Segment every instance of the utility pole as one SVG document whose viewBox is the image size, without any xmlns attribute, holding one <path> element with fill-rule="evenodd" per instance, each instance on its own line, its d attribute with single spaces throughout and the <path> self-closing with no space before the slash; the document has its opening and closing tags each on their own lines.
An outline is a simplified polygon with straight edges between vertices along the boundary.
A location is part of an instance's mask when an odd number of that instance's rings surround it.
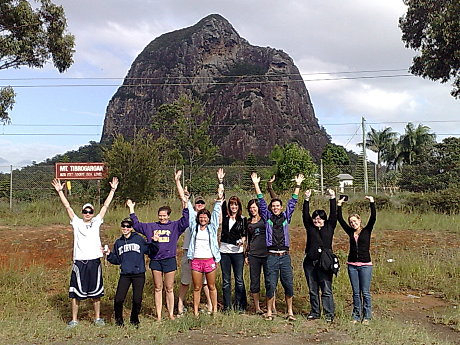
<svg viewBox="0 0 460 345">
<path fill-rule="evenodd" d="M 321 193 L 323 196 L 324 192 L 324 184 L 323 167 L 323 161 L 321 157 L 320 162 L 320 183 Z"/>
<path fill-rule="evenodd" d="M 366 118 L 362 117 L 362 136 L 363 154 L 363 158 L 364 178 L 364 191 L 366 195 L 368 192 L 368 175 L 367 166 L 366 147 L 366 136 L 365 119 Z"/>
</svg>

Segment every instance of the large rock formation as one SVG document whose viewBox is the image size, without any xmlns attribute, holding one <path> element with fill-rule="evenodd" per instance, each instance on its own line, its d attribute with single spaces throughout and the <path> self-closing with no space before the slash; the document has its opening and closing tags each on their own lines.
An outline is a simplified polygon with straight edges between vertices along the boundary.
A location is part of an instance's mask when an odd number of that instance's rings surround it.
<svg viewBox="0 0 460 345">
<path fill-rule="evenodd" d="M 193 26 L 162 35 L 151 42 L 134 61 L 122 85 L 111 99 L 107 109 L 101 141 L 107 141 L 119 132 L 130 138 L 136 128 L 149 128 L 158 107 L 165 103 L 171 103 L 184 93 L 203 101 L 207 112 L 213 114 L 210 134 L 214 143 L 218 145 L 224 157 L 243 159 L 251 152 L 258 156 L 266 156 L 275 144 L 282 145 L 289 142 L 296 142 L 311 151 L 313 157 L 318 158 L 329 139 L 325 131 L 319 127 L 308 92 L 292 59 L 283 50 L 253 46 L 240 36 L 228 21 L 220 15 L 214 14 L 206 17 Z"/>
</svg>

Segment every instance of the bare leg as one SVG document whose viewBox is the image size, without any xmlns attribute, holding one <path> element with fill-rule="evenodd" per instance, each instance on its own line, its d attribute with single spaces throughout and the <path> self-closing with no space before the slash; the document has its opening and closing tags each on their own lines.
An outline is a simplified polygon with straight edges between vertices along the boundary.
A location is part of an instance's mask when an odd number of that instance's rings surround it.
<svg viewBox="0 0 460 345">
<path fill-rule="evenodd" d="M 157 320 L 160 321 L 162 317 L 162 302 L 163 280 L 163 273 L 160 271 L 152 270 L 153 277 L 154 283 L 154 293 L 155 305 L 157 316 Z"/>
<path fill-rule="evenodd" d="M 285 299 L 287 307 L 287 311 L 288 315 L 294 315 L 293 312 L 293 296 L 285 296 Z"/>
<path fill-rule="evenodd" d="M 72 312 L 72 321 L 77 321 L 78 319 L 78 313 L 80 301 L 75 298 L 72 298 L 71 302 Z"/>
<path fill-rule="evenodd" d="M 212 305 L 212 313 L 217 313 L 217 291 L 215 283 L 216 275 L 216 270 L 213 271 L 208 273 L 206 273 L 207 284 Z"/>
<path fill-rule="evenodd" d="M 203 273 L 196 271 L 192 271 L 192 278 L 194 287 L 193 288 L 193 301 L 194 315 L 197 316 L 199 315 L 199 308 L 201 297 L 201 293 L 203 277 Z"/>
<path fill-rule="evenodd" d="M 181 284 L 180 289 L 179 287 L 178 304 L 178 313 L 179 315 L 183 313 L 184 311 L 184 306 L 185 298 L 189 288 L 189 285 Z"/>
<path fill-rule="evenodd" d="M 166 293 L 166 303 L 170 319 L 173 320 L 175 319 L 174 314 L 174 282 L 175 272 L 177 271 L 170 271 L 172 272 L 165 273 L 164 276 L 164 282 Z"/>
<path fill-rule="evenodd" d="M 252 293 L 252 295 L 254 303 L 255 308 L 255 312 L 259 314 L 261 312 L 260 303 L 260 293 Z"/>
<path fill-rule="evenodd" d="M 266 315 L 267 317 L 271 317 L 272 315 L 272 311 L 274 299 L 274 297 L 270 298 L 268 298 L 267 301 L 267 311 Z"/>
<path fill-rule="evenodd" d="M 100 310 L 101 302 L 100 298 L 94 298 L 93 300 L 93 304 L 95 315 L 95 319 L 99 319 L 100 317 Z"/>
<path fill-rule="evenodd" d="M 272 312 L 273 314 L 277 314 L 276 303 L 276 290 L 273 298 Z"/>
<path fill-rule="evenodd" d="M 203 285 L 203 290 L 206 297 L 207 303 L 207 308 L 208 312 L 212 312 L 212 303 L 208 286 L 207 287 L 207 284 Z"/>
</svg>

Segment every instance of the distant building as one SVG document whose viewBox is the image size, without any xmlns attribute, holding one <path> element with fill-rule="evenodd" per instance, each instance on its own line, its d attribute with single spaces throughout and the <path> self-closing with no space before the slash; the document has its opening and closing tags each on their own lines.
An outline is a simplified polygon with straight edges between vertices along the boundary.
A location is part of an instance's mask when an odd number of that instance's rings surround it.
<svg viewBox="0 0 460 345">
<path fill-rule="evenodd" d="M 350 187 L 353 186 L 353 182 L 354 178 L 349 174 L 338 174 L 337 177 L 339 181 L 339 188 L 340 192 L 344 192 L 346 187 Z"/>
</svg>

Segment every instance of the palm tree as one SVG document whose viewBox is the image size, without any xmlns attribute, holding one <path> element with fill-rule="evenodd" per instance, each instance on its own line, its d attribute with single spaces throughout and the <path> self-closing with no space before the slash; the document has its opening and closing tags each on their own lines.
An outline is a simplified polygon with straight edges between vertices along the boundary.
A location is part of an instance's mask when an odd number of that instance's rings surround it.
<svg viewBox="0 0 460 345">
<path fill-rule="evenodd" d="M 377 166 L 380 170 L 382 160 L 384 162 L 391 163 L 391 159 L 392 147 L 396 143 L 397 139 L 397 133 L 392 131 L 392 127 L 388 127 L 382 130 L 378 131 L 371 127 L 371 130 L 367 133 L 366 144 L 366 148 L 378 154 L 377 155 Z M 363 147 L 361 142 L 357 145 Z"/>
<path fill-rule="evenodd" d="M 421 153 L 425 151 L 427 147 L 430 147 L 435 144 L 436 137 L 434 133 L 430 133 L 431 129 L 430 127 L 419 124 L 416 128 L 413 123 L 409 122 L 406 126 L 405 130 L 405 134 L 400 137 L 398 144 L 399 153 L 396 161 L 408 164 L 412 164 L 416 156 Z"/>
</svg>

